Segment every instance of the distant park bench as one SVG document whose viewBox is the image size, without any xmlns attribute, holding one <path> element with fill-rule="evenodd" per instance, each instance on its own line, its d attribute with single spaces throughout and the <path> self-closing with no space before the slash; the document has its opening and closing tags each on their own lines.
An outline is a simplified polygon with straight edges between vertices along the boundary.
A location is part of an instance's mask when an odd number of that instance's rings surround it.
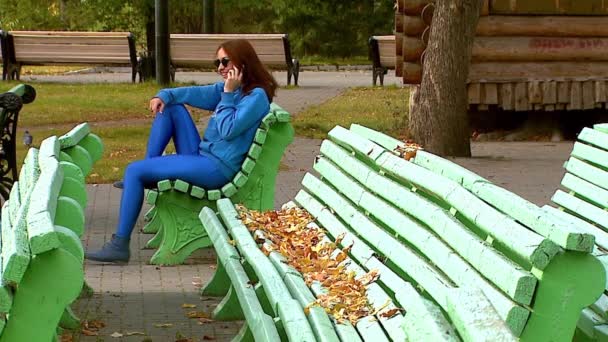
<svg viewBox="0 0 608 342">
<path fill-rule="evenodd" d="M 132 66 L 132 81 L 135 82 L 138 69 L 138 63 L 133 35 L 129 32 L 79 32 L 57 31 L 9 31 L 4 41 L 6 46 L 2 48 L 3 72 L 3 79 L 20 79 L 21 69 L 23 65 L 63 65 L 68 64 L 79 65 Z"/>
<path fill-rule="evenodd" d="M 371 36 L 368 41 L 373 65 L 373 85 L 376 86 L 378 77 L 380 80 L 380 85 L 383 85 L 385 75 L 389 69 L 395 69 L 395 35 L 389 35 L 385 36 Z"/>
<path fill-rule="evenodd" d="M 289 85 L 293 76 L 295 85 L 298 85 L 299 71 L 299 61 L 292 57 L 290 43 L 286 34 L 171 34 L 170 39 L 171 69 L 171 79 L 175 81 L 175 69 L 181 67 L 213 67 L 213 62 L 216 58 L 216 50 L 220 43 L 230 39 L 246 39 L 252 44 L 263 64 L 270 67 L 279 67 L 287 69 L 287 80 Z"/>
</svg>

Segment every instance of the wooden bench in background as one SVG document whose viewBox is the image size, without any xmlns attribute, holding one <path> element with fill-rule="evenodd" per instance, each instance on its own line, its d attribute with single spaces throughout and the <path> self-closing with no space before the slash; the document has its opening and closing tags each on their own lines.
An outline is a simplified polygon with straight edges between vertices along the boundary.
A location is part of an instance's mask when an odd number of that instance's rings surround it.
<svg viewBox="0 0 608 342">
<path fill-rule="evenodd" d="M 299 71 L 300 68 L 298 59 L 292 58 L 290 43 L 287 34 L 170 34 L 171 78 L 175 82 L 175 69 L 181 67 L 193 68 L 200 67 L 213 67 L 213 62 L 216 58 L 216 50 L 220 43 L 232 39 L 245 39 L 249 41 L 256 51 L 262 63 L 271 68 L 280 68 L 287 69 L 287 82 L 289 86 L 293 75 L 295 85 L 298 85 Z"/>
<path fill-rule="evenodd" d="M 380 80 L 380 85 L 383 87 L 384 77 L 389 69 L 395 69 L 395 35 L 387 35 L 385 36 L 373 36 L 369 38 L 370 55 L 372 60 L 373 84 L 375 87 L 378 77 Z"/>
<path fill-rule="evenodd" d="M 379 271 L 379 280 L 367 286 L 367 296 L 374 309 L 373 317 L 364 317 L 351 326 L 329 322 L 324 310 L 303 316 L 294 310 L 285 311 L 283 301 L 298 302 L 302 310 L 324 290 L 317 284 L 306 288 L 299 273 L 284 263 L 284 258 L 270 247 L 267 259 L 256 247 L 266 243 L 262 234 L 247 232 L 231 202 L 227 198 L 218 202 L 218 214 L 206 207 L 199 215 L 218 253 L 218 269 L 203 294 L 227 295 L 214 313 L 217 318 L 236 314 L 240 319 L 239 303 L 248 322 L 239 336 L 263 336 L 274 333 L 266 315 L 275 319 L 277 334 L 309 338 L 311 332 L 320 340 L 368 340 L 372 341 L 391 340 L 432 341 L 438 340 L 505 341 L 520 339 L 524 341 L 571 341 L 582 309 L 597 300 L 604 288 L 606 275 L 601 263 L 593 254 L 595 237 L 514 194 L 447 160 L 423 151 L 418 152 L 413 162 L 404 160 L 395 149 L 405 145 L 396 139 L 355 124 L 350 129 L 335 127 L 321 146 L 321 156 L 315 160 L 314 170 L 322 177 L 307 174 L 293 204 L 307 210 L 327 232 L 327 238 L 334 240 L 341 237 L 335 248 L 350 250 L 345 261 L 348 270 L 360 275 L 374 269 Z M 249 278 L 254 291 L 240 288 Z M 394 315 L 382 314 L 394 308 L 401 309 Z M 231 250 L 228 245 L 235 245 L 237 251 Z"/>
<path fill-rule="evenodd" d="M 2 50 L 2 59 L 6 65 L 6 70 L 2 78 L 15 79 L 19 80 L 22 66 L 27 65 L 61 65 L 68 64 L 81 65 L 132 66 L 132 82 L 135 82 L 138 69 L 138 63 L 135 46 L 135 40 L 133 34 L 129 32 L 81 32 L 59 31 L 9 31 L 5 40 L 7 47 Z"/>
</svg>

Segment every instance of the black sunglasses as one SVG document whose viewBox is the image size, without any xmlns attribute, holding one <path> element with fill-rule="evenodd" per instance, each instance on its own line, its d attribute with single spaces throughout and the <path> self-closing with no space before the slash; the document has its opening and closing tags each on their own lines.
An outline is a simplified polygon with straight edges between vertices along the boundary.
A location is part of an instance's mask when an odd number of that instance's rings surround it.
<svg viewBox="0 0 608 342">
<path fill-rule="evenodd" d="M 230 61 L 231 60 L 227 57 L 223 57 L 221 60 L 219 59 L 214 60 L 213 63 L 214 64 L 217 69 L 221 63 L 224 67 L 227 67 Z"/>
</svg>

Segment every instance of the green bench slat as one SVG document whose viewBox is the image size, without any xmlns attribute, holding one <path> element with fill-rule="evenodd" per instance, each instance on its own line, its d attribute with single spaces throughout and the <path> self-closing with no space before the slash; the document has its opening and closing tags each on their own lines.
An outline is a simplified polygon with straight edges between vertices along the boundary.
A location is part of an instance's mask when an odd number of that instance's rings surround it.
<svg viewBox="0 0 608 342">
<path fill-rule="evenodd" d="M 86 136 L 91 132 L 90 127 L 88 123 L 82 123 L 75 127 L 67 133 L 60 137 L 59 138 L 59 142 L 62 150 L 77 145 L 80 141 L 82 139 Z"/>
<path fill-rule="evenodd" d="M 558 189 L 551 199 L 553 202 L 567 209 L 575 214 L 575 215 L 583 217 L 602 226 L 604 230 L 608 229 L 608 212 L 605 211 L 576 197 L 559 190 Z"/>
<path fill-rule="evenodd" d="M 248 157 L 244 160 L 242 167 L 242 171 L 243 170 L 245 174 L 249 175 L 252 171 L 254 169 L 255 165 L 256 162 L 252 159 Z"/>
<path fill-rule="evenodd" d="M 244 186 L 248 179 L 247 175 L 246 175 L 242 172 L 239 171 L 235 176 L 232 182 L 237 188 L 240 188 Z"/>
<path fill-rule="evenodd" d="M 604 189 L 608 189 L 608 172 L 594 166 L 588 164 L 574 157 L 570 157 L 565 166 L 566 170 L 571 173 Z"/>
<path fill-rule="evenodd" d="M 55 159 L 53 164 L 50 160 L 43 166 L 40 177 L 36 183 L 33 190 L 36 196 L 32 196 L 32 198 L 27 216 L 28 233 L 30 244 L 32 254 L 39 254 L 59 247 L 60 243 L 59 239 L 53 227 L 53 221 L 55 216 L 57 203 L 57 198 L 59 194 L 62 181 L 62 175 L 60 171 L 58 162 Z"/>
<path fill-rule="evenodd" d="M 292 296 L 304 307 L 313 302 L 315 298 L 305 283 L 301 275 L 296 272 L 289 266 L 284 263 L 285 258 L 280 254 L 276 252 L 271 252 L 269 258 L 279 273 L 280 273 Z M 326 342 L 335 341 L 340 341 L 327 314 L 324 309 L 318 306 L 309 307 L 308 320 L 317 340 Z"/>
<path fill-rule="evenodd" d="M 582 131 L 578 134 L 577 139 L 584 142 L 601 148 L 605 150 L 608 149 L 608 134 L 600 131 L 585 127 Z"/>
<path fill-rule="evenodd" d="M 384 148 L 390 151 L 394 151 L 398 147 L 404 146 L 403 142 L 402 142 L 389 136 L 368 128 L 357 124 L 351 124 L 350 129 L 353 132 L 365 138 L 378 144 Z"/>
<path fill-rule="evenodd" d="M 205 195 L 206 191 L 203 188 L 196 186 L 193 185 L 190 194 L 191 196 L 199 199 L 203 199 Z"/>
<path fill-rule="evenodd" d="M 419 166 L 400 158 L 389 152 L 383 153 L 385 149 L 341 127 L 337 126 L 329 132 L 330 138 L 339 144 L 349 146 L 355 150 L 364 157 L 375 161 L 382 169 L 403 180 L 424 188 L 447 202 L 464 216 L 473 222 L 486 233 L 502 243 L 507 248 L 525 261 L 540 269 L 546 267 L 551 259 L 559 250 L 558 246 L 549 240 L 526 229 L 513 220 L 493 209 L 470 193 L 455 182 L 437 175 Z"/>
<path fill-rule="evenodd" d="M 604 123 L 600 123 L 602 124 L 596 124 L 592 127 L 596 130 L 603 133 L 608 133 L 608 124 Z"/>
<path fill-rule="evenodd" d="M 13 222 L 9 223 L 8 203 L 6 201 L 2 208 L 2 229 L 1 233 L 2 251 L 2 284 L 16 287 L 20 283 L 22 278 L 25 273 L 30 261 L 30 252 L 27 238 L 26 223 L 25 217 L 27 208 L 27 205 L 21 206 L 15 217 Z"/>
<path fill-rule="evenodd" d="M 346 148 L 366 157 L 372 161 L 376 161 L 386 150 L 380 146 L 351 132 L 340 126 L 337 126 L 328 133 L 328 138 L 334 142 Z"/>
<path fill-rule="evenodd" d="M 608 208 L 608 191 L 601 188 L 587 181 L 580 178 L 569 173 L 566 173 L 563 178 L 561 184 L 564 187 L 574 192 L 578 195 L 585 198 L 588 201 L 592 202 L 598 206 L 604 208 Z"/>
<path fill-rule="evenodd" d="M 59 225 L 55 225 L 54 229 L 57 233 L 58 236 L 61 243 L 61 247 L 69 252 L 81 262 L 85 261 L 84 260 L 84 250 L 82 244 L 78 235 L 74 231 L 69 228 Z"/>
<path fill-rule="evenodd" d="M 39 158 L 43 159 L 44 158 L 48 158 L 50 157 L 55 158 L 59 157 L 60 153 L 60 144 L 58 139 L 56 136 L 52 136 L 47 138 L 41 142 L 39 153 Z"/>
<path fill-rule="evenodd" d="M 172 189 L 172 182 L 169 180 L 164 180 L 157 182 L 157 188 L 159 192 L 168 191 Z"/>
<path fill-rule="evenodd" d="M 269 129 L 277 120 L 276 116 L 272 112 L 268 114 L 262 119 L 262 124 L 261 124 L 265 129 Z"/>
<path fill-rule="evenodd" d="M 595 239 L 593 235 L 578 232 L 575 228 L 567 224 L 562 221 L 552 220 L 548 216 L 544 215 L 542 209 L 518 196 L 504 189 L 488 183 L 476 183 L 471 190 L 481 198 L 503 212 L 518 220 L 540 234 L 550 239 L 565 249 L 586 252 L 592 252 Z"/>
<path fill-rule="evenodd" d="M 414 163 L 462 184 L 465 188 L 504 213 L 516 219 L 544 237 L 548 238 L 565 249 L 589 252 L 593 247 L 593 236 L 586 234 L 581 234 L 572 227 L 555 221 L 551 221 L 544 215 L 539 207 L 520 197 L 479 177 L 475 177 L 473 173 L 458 165 L 435 155 L 420 150 L 415 158 Z"/>
<path fill-rule="evenodd" d="M 266 140 L 267 135 L 267 131 L 263 129 L 259 128 L 258 128 L 254 137 L 254 139 L 253 141 L 260 145 L 263 145 Z"/>
<path fill-rule="evenodd" d="M 465 289 L 453 289 L 448 297 L 448 312 L 453 319 L 453 324 L 457 327 L 464 341 L 518 341 L 505 326 L 503 321 L 497 319 L 490 313 L 495 310 L 492 305 L 483 295 L 479 290 L 473 287 Z"/>
<path fill-rule="evenodd" d="M 238 191 L 237 187 L 233 184 L 232 183 L 228 183 L 221 188 L 221 191 L 224 197 L 228 198 L 232 196 L 238 192 Z"/>
<path fill-rule="evenodd" d="M 597 227 L 591 224 L 584 220 L 553 207 L 546 205 L 542 207 L 543 210 L 552 214 L 558 219 L 570 222 L 572 225 L 574 227 L 580 231 L 587 234 L 593 234 L 595 237 L 595 243 L 603 248 L 608 249 L 608 234 Z"/>
<path fill-rule="evenodd" d="M 222 195 L 221 190 L 208 190 L 207 193 L 208 199 L 212 201 L 216 201 L 220 199 Z"/>
<path fill-rule="evenodd" d="M 248 156 L 252 159 L 257 160 L 261 154 L 262 150 L 262 146 L 255 143 L 252 143 L 248 152 Z"/>
<path fill-rule="evenodd" d="M 27 189 L 33 187 L 39 176 L 40 172 L 40 167 L 38 161 L 38 157 L 39 151 L 34 148 L 30 148 L 27 154 L 20 172 L 19 181 L 21 185 L 20 188 L 20 197 L 25 199 Z"/>
<path fill-rule="evenodd" d="M 259 278 L 265 292 L 272 305 L 275 312 L 279 314 L 289 336 L 298 340 L 314 340 L 314 334 L 304 314 L 302 306 L 292 304 L 293 302 L 298 303 L 291 296 L 286 286 L 272 264 L 259 249 L 245 226 L 237 219 L 238 215 L 232 203 L 227 199 L 223 199 L 217 201 L 217 207 L 220 215 L 225 225 L 236 242 L 238 248 L 247 261 L 258 275 L 265 275 Z M 281 307 L 288 302 L 287 307 Z M 289 331 L 293 329 L 297 329 L 297 331 Z"/>
<path fill-rule="evenodd" d="M 302 182 L 303 186 L 317 197 L 322 199 L 329 207 L 333 208 L 344 221 L 370 244 L 388 256 L 404 272 L 421 284 L 438 301 L 445 297 L 446 286 L 435 285 L 431 288 L 426 285 L 434 282 L 427 278 L 433 275 L 440 278 L 440 272 L 430 269 L 428 264 L 420 256 L 392 238 L 386 231 L 372 223 L 354 208 L 344 199 L 312 175 L 307 174 Z M 518 306 L 500 293 L 496 293 L 492 298 L 497 306 L 502 318 L 506 320 L 510 328 L 517 334 L 521 333 L 528 317 L 529 313 L 525 308 Z M 455 276 L 455 281 L 463 285 L 462 280 Z M 491 286 L 486 285 L 487 292 L 492 291 Z M 417 264 L 418 270 L 414 271 L 413 264 Z M 450 280 L 444 279 L 445 284 L 451 284 Z M 442 268 L 446 273 L 450 270 Z M 426 271 L 426 274 L 419 274 Z"/>
<path fill-rule="evenodd" d="M 173 186 L 173 188 L 176 190 L 183 193 L 188 193 L 189 187 L 189 183 L 179 179 L 178 178 Z"/>
<path fill-rule="evenodd" d="M 534 291 L 534 276 L 491 248 L 482 240 L 457 221 L 448 213 L 422 197 L 405 189 L 400 185 L 376 173 L 361 162 L 352 157 L 333 143 L 326 141 L 321 145 L 321 152 L 355 179 L 361 181 L 367 188 L 405 212 L 424 223 L 453 248 L 473 266 L 512 297 L 520 299 L 527 297 Z M 360 205 L 366 205 L 366 201 L 360 200 Z M 527 295 L 520 295 L 527 292 Z"/>
<path fill-rule="evenodd" d="M 608 152 L 598 148 L 578 142 L 576 142 L 570 155 L 579 159 L 587 161 L 592 163 L 598 165 L 604 169 L 608 167 Z"/>
<path fill-rule="evenodd" d="M 155 204 L 157 199 L 158 199 L 158 191 L 154 190 L 147 190 L 146 193 L 146 202 L 151 205 L 153 205 Z"/>
<path fill-rule="evenodd" d="M 273 341 L 281 340 L 272 320 L 269 316 L 265 314 L 253 288 L 249 285 L 250 283 L 245 271 L 240 263 L 240 257 L 235 247 L 229 243 L 229 237 L 225 229 L 213 211 L 205 206 L 201 212 L 199 217 L 214 244 L 218 258 L 231 279 L 231 283 L 236 294 L 251 331 L 256 340 Z"/>
</svg>

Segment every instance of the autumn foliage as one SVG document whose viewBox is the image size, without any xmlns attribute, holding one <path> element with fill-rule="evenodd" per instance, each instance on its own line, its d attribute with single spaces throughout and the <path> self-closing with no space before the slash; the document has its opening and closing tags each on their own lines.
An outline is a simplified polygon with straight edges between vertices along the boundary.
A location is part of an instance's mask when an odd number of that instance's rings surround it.
<svg viewBox="0 0 608 342">
<path fill-rule="evenodd" d="M 267 255 L 273 252 L 278 252 L 286 258 L 288 264 L 300 272 L 303 276 L 305 282 L 309 287 L 315 282 L 320 283 L 327 292 L 318 295 L 315 301 L 305 307 L 306 313 L 312 305 L 319 305 L 338 322 L 343 322 L 347 320 L 354 324 L 363 317 L 373 315 L 374 311 L 366 296 L 366 286 L 378 278 L 378 270 L 373 270 L 361 276 L 357 277 L 354 271 L 348 269 L 345 261 L 352 245 L 341 249 L 337 248 L 344 236 L 338 236 L 333 243 L 325 236 L 325 231 L 312 224 L 314 218 L 306 211 L 299 208 L 292 208 L 276 211 L 270 211 L 262 212 L 249 210 L 242 206 L 237 206 L 242 221 L 257 238 L 263 252 Z"/>
</svg>

